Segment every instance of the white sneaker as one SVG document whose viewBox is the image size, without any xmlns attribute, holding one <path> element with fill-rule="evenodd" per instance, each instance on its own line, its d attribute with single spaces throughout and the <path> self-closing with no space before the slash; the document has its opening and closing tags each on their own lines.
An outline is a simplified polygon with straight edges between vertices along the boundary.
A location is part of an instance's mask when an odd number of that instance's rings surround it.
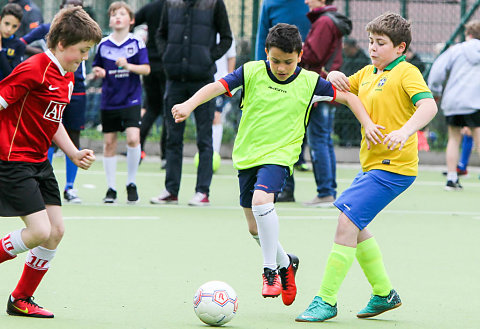
<svg viewBox="0 0 480 329">
<path fill-rule="evenodd" d="M 191 200 L 190 200 L 188 204 L 191 206 L 209 206 L 210 204 L 207 194 L 200 192 L 196 192 L 196 193 Z"/>
<path fill-rule="evenodd" d="M 75 190 L 70 188 L 71 189 L 64 190 L 64 200 L 68 203 L 76 204 L 80 204 L 82 202 L 80 198 L 77 195 Z"/>
<path fill-rule="evenodd" d="M 178 204 L 178 197 L 173 195 L 169 192 L 166 190 L 164 190 L 156 197 L 151 198 L 150 201 L 151 204 Z"/>
</svg>

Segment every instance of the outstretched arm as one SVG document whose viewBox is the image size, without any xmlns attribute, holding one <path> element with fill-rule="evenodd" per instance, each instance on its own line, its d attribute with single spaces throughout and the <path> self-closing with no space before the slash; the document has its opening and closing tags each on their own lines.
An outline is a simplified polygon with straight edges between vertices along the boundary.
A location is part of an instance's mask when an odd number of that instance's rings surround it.
<svg viewBox="0 0 480 329">
<path fill-rule="evenodd" d="M 351 93 L 337 90 L 336 97 L 336 101 L 341 103 L 349 107 L 364 128 L 367 145 L 367 149 L 370 149 L 370 141 L 374 144 L 381 143 L 381 138 L 384 137 L 380 130 L 381 129 L 385 129 L 385 127 L 375 124 L 371 119 L 360 100 L 357 96 Z"/>
<path fill-rule="evenodd" d="M 219 81 L 215 81 L 206 85 L 197 91 L 193 96 L 183 103 L 174 105 L 171 111 L 176 123 L 186 120 L 193 110 L 200 105 L 226 92 L 227 91 L 223 84 Z"/>
</svg>

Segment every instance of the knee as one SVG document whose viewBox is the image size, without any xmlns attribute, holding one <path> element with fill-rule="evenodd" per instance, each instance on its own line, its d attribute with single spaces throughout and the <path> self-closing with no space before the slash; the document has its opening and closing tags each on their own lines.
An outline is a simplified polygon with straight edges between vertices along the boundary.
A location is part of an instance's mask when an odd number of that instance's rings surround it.
<svg viewBox="0 0 480 329">
<path fill-rule="evenodd" d="M 31 246 L 37 246 L 42 244 L 48 240 L 50 238 L 51 228 L 50 226 L 38 226 L 40 227 L 35 227 L 30 233 L 30 240 L 28 244 L 26 243 L 27 247 L 31 248 Z"/>
<path fill-rule="evenodd" d="M 64 235 L 65 231 L 65 227 L 62 223 L 62 225 L 56 225 L 51 227 L 50 236 L 49 235 L 49 240 L 55 242 L 55 244 L 58 244 L 62 239 Z"/>
<path fill-rule="evenodd" d="M 140 143 L 139 138 L 130 138 L 132 139 L 128 139 L 127 142 L 128 147 L 132 148 L 137 147 Z"/>
</svg>

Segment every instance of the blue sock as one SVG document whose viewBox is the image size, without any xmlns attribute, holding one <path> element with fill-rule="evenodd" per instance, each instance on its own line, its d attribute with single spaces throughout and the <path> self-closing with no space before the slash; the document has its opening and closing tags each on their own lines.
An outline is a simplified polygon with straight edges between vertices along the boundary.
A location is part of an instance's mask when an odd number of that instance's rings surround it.
<svg viewBox="0 0 480 329">
<path fill-rule="evenodd" d="M 469 160 L 473 146 L 473 139 L 471 136 L 465 135 L 463 136 L 462 145 L 462 149 L 460 159 L 458 164 L 457 167 L 462 170 L 466 170 Z"/>
<path fill-rule="evenodd" d="M 69 189 L 73 188 L 73 184 L 74 184 L 77 173 L 78 167 L 67 157 L 69 156 L 65 156 L 66 160 L 66 184 L 65 189 Z"/>
<path fill-rule="evenodd" d="M 54 147 L 50 147 L 48 150 L 47 156 L 50 163 L 52 163 L 53 156 L 54 152 Z"/>
</svg>

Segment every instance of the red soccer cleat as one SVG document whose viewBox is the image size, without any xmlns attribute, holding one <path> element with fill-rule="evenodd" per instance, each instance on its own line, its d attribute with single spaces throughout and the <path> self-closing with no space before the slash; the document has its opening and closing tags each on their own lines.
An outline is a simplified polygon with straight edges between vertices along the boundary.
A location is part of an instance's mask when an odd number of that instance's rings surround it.
<svg viewBox="0 0 480 329">
<path fill-rule="evenodd" d="M 11 295 L 8 300 L 7 306 L 7 310 L 6 310 L 9 315 L 16 316 L 20 316 L 42 318 L 53 318 L 54 314 L 40 306 L 33 301 L 34 297 L 29 297 L 25 299 L 16 299 L 12 301 L 13 297 Z"/>
<path fill-rule="evenodd" d="M 299 259 L 295 255 L 289 254 L 288 255 L 290 259 L 290 265 L 286 268 L 281 268 L 279 271 L 279 275 L 281 279 L 282 287 L 282 298 L 283 304 L 287 306 L 291 305 L 294 301 L 297 293 L 297 290 L 295 281 L 295 277 L 299 264 Z"/>
<path fill-rule="evenodd" d="M 281 294 L 282 290 L 282 288 L 279 275 L 276 271 L 268 268 L 264 268 L 264 274 L 262 275 L 263 279 L 263 284 L 262 293 L 263 297 L 277 297 Z"/>
</svg>

